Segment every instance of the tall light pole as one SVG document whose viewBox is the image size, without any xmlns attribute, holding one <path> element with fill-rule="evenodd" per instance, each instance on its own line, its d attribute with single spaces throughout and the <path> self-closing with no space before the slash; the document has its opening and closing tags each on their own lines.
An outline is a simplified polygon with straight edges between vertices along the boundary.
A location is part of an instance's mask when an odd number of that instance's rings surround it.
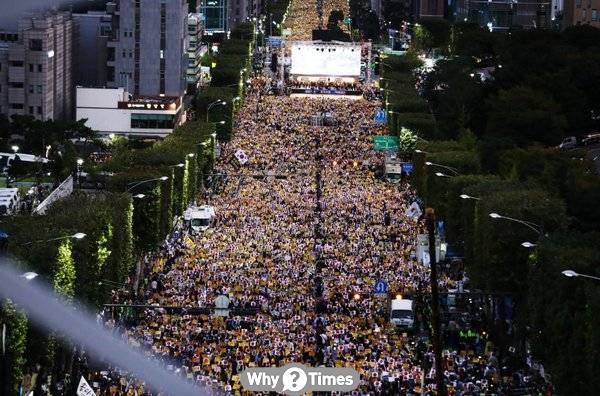
<svg viewBox="0 0 600 396">
<path fill-rule="evenodd" d="M 209 120 L 209 111 L 215 106 L 220 104 L 221 105 L 226 105 L 227 103 L 226 101 L 219 99 L 215 101 L 208 104 L 206 112 L 206 121 L 208 124 Z"/>
<path fill-rule="evenodd" d="M 561 273 L 565 276 L 570 278 L 575 277 L 582 277 L 591 279 L 595 280 L 600 281 L 600 277 L 592 276 L 593 275 L 581 274 L 576 272 L 572 270 L 566 270 Z"/>
<path fill-rule="evenodd" d="M 22 244 L 22 245 L 26 246 L 38 243 L 46 243 L 54 241 L 62 240 L 67 239 L 75 239 L 79 240 L 84 238 L 87 234 L 79 232 L 74 234 L 70 235 L 53 238 L 45 240 L 38 240 L 26 242 Z"/>
<path fill-rule="evenodd" d="M 543 230 L 541 226 L 535 223 L 510 217 L 501 215 L 497 213 L 490 213 L 489 216 L 490 217 L 494 219 L 503 219 L 514 222 L 524 225 L 532 230 L 537 233 L 540 238 L 543 234 Z"/>
<path fill-rule="evenodd" d="M 440 164 L 431 162 L 426 160 L 425 165 L 433 167 L 436 167 L 448 170 L 450 171 L 456 176 L 460 175 L 460 174 L 456 168 Z"/>
<path fill-rule="evenodd" d="M 167 176 L 162 176 L 162 177 L 144 180 L 137 182 L 133 182 L 128 184 L 129 186 L 126 190 L 127 193 L 136 187 L 142 184 L 148 183 L 156 181 L 165 181 L 169 179 L 169 177 Z"/>
</svg>

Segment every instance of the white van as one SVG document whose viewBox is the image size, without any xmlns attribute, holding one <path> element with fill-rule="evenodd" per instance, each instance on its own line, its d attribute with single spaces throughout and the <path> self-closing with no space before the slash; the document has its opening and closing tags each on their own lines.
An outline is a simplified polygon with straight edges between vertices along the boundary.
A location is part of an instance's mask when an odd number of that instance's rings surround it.
<svg viewBox="0 0 600 396">
<path fill-rule="evenodd" d="M 184 219 L 185 223 L 189 228 L 190 232 L 194 233 L 198 233 L 206 231 L 211 225 L 215 214 L 215 209 L 211 206 L 204 205 L 199 207 L 194 206 L 190 206 L 184 213 Z"/>
<path fill-rule="evenodd" d="M 412 300 L 402 299 L 393 299 L 391 302 L 390 319 L 391 323 L 398 327 L 400 327 L 409 329 L 413 327 L 414 321 L 414 309 Z"/>
</svg>

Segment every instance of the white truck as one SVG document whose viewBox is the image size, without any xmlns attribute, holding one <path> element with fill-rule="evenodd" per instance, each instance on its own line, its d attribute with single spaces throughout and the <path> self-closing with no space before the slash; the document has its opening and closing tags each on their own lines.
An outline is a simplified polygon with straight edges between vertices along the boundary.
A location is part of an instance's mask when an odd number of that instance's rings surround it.
<svg viewBox="0 0 600 396">
<path fill-rule="evenodd" d="M 215 211 L 214 207 L 206 205 L 200 206 L 190 206 L 184 213 L 184 221 L 189 230 L 193 234 L 200 233 L 206 231 L 212 224 L 215 215 Z"/>
<path fill-rule="evenodd" d="M 392 157 L 386 157 L 384 165 L 384 173 L 386 181 L 393 183 L 399 183 L 401 179 L 402 173 L 402 166 L 403 162 L 396 158 Z"/>
<path fill-rule="evenodd" d="M 393 299 L 391 302 L 390 319 L 391 323 L 397 327 L 409 329 L 413 328 L 414 320 L 414 308 L 412 300 L 404 299 Z"/>
</svg>

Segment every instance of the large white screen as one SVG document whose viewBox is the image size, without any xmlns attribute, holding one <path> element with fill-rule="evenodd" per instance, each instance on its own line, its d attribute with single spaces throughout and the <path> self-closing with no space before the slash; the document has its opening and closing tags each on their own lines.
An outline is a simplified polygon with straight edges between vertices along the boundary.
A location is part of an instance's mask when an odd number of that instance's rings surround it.
<svg viewBox="0 0 600 396">
<path fill-rule="evenodd" d="M 341 76 L 359 76 L 361 68 L 361 51 L 359 46 L 351 47 L 333 46 L 314 44 L 315 45 L 299 44 L 292 44 L 292 61 L 291 74 L 300 75 Z"/>
</svg>

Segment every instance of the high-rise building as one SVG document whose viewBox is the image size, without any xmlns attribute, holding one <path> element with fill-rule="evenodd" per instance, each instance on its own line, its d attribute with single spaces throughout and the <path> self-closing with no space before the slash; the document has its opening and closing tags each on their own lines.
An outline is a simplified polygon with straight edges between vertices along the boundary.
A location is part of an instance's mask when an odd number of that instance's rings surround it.
<svg viewBox="0 0 600 396">
<path fill-rule="evenodd" d="M 524 2 L 497 0 L 479 1 L 481 0 L 454 0 L 451 5 L 453 16 L 455 20 L 467 21 L 477 23 L 481 26 L 486 27 L 492 31 L 502 31 L 507 30 L 513 27 L 518 27 L 527 29 L 534 28 L 547 28 L 551 27 L 551 18 L 553 14 L 553 3 L 549 0 L 535 0 Z"/>
<path fill-rule="evenodd" d="M 204 28 L 207 33 L 219 33 L 228 31 L 229 27 L 229 22 L 228 17 L 229 11 L 228 4 L 230 0 L 201 0 L 201 8 L 200 10 L 203 17 Z"/>
<path fill-rule="evenodd" d="M 562 25 L 565 27 L 576 25 L 583 25 L 587 24 L 600 29 L 600 17 L 599 13 L 600 9 L 600 0 L 564 0 L 564 16 Z"/>
<path fill-rule="evenodd" d="M 78 71 L 76 81 L 77 85 L 89 87 L 101 87 L 106 85 L 107 81 L 107 42 L 111 36 L 112 24 L 112 17 L 104 12 L 100 11 L 90 11 L 85 14 L 73 14 L 73 18 L 77 21 L 79 31 L 78 56 Z"/>
<path fill-rule="evenodd" d="M 262 8 L 262 0 L 229 0 L 229 23 L 228 27 L 230 31 L 243 22 L 249 19 L 254 18 L 258 18 L 261 12 Z"/>
<path fill-rule="evenodd" d="M 21 19 L 15 31 L 0 31 L 0 113 L 8 115 L 29 115 L 41 120 L 72 119 L 75 108 L 75 73 L 78 28 L 70 13 L 49 11 L 30 15 Z"/>
<path fill-rule="evenodd" d="M 201 14 L 197 13 L 190 13 L 188 16 L 188 26 L 187 30 L 188 34 L 188 46 L 187 50 L 188 55 L 187 80 L 188 90 L 197 88 L 199 84 L 201 75 L 201 58 L 207 51 L 207 46 L 202 43 L 202 37 L 203 31 Z"/>
<path fill-rule="evenodd" d="M 186 86 L 187 54 L 187 27 L 188 5 L 187 0 L 120 0 L 107 4 L 107 12 L 112 15 L 112 36 L 108 42 L 107 87 L 123 87 L 135 96 L 163 96 L 180 97 L 184 95 Z"/>
</svg>

